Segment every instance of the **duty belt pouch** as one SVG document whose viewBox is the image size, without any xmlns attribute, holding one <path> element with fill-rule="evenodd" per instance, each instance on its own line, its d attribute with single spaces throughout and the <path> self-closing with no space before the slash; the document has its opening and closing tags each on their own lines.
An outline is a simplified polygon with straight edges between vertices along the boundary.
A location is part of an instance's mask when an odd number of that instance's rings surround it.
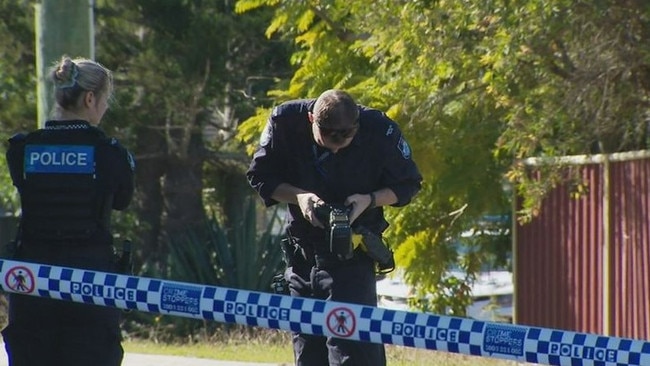
<svg viewBox="0 0 650 366">
<path fill-rule="evenodd" d="M 284 237 L 281 241 L 281 248 L 283 256 L 283 259 L 286 265 L 286 266 L 290 267 L 292 266 L 294 261 L 295 251 L 294 247 L 289 237 Z"/>
<path fill-rule="evenodd" d="M 309 264 L 308 263 L 301 247 L 298 243 L 296 239 L 290 236 L 287 236 L 281 240 L 281 248 L 283 252 L 283 257 L 287 267 L 303 267 Z"/>
<path fill-rule="evenodd" d="M 374 260 L 377 264 L 377 272 L 381 274 L 385 274 L 394 270 L 395 266 L 394 256 L 392 250 L 389 249 L 380 236 L 367 229 L 366 227 L 361 226 L 356 229 L 357 233 L 362 235 L 362 241 L 364 249 L 368 256 Z"/>
<path fill-rule="evenodd" d="M 16 229 L 16 233 L 14 239 L 5 244 L 0 255 L 0 257 L 8 259 L 17 259 L 19 255 L 19 250 L 21 246 L 22 238 L 22 225 L 20 221 L 18 221 L 18 225 Z"/>
<path fill-rule="evenodd" d="M 115 262 L 116 270 L 120 273 L 128 275 L 134 275 L 134 271 L 132 257 L 132 242 L 127 239 L 122 242 L 122 248 L 119 254 L 116 253 L 115 258 Z"/>
</svg>

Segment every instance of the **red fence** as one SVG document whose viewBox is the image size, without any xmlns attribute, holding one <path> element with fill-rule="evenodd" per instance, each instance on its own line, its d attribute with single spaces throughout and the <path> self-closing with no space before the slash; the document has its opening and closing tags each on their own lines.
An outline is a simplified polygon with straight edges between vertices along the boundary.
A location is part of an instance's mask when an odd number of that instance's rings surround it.
<svg viewBox="0 0 650 366">
<path fill-rule="evenodd" d="M 516 225 L 514 238 L 515 264 L 515 323 L 642 339 L 650 339 L 650 154 L 643 152 L 631 153 L 573 159 L 574 166 L 567 169 L 577 169 L 587 185 L 587 193 L 579 198 L 572 198 L 567 187 L 558 187 L 544 199 L 539 215 L 528 224 Z"/>
</svg>

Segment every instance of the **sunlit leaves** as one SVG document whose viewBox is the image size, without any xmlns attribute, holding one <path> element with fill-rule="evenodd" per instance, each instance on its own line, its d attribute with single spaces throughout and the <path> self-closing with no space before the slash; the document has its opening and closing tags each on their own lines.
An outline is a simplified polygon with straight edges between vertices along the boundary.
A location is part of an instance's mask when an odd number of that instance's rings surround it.
<svg viewBox="0 0 650 366">
<path fill-rule="evenodd" d="M 504 185 L 514 184 L 524 203 L 521 213 L 525 217 L 536 213 L 543 195 L 565 178 L 552 168 L 543 169 L 540 181 L 534 181 L 520 158 L 590 153 L 596 147 L 608 152 L 644 148 L 648 138 L 646 118 L 650 80 L 650 52 L 644 45 L 648 43 L 650 5 L 641 2 L 550 0 L 496 0 L 478 1 L 456 0 L 354 0 L 318 2 L 288 1 L 277 5 L 276 16 L 283 25 L 274 29 L 296 40 L 302 48 L 293 61 L 297 69 L 284 97 L 314 96 L 324 89 L 335 87 L 349 89 L 360 102 L 389 111 L 409 140 L 416 160 L 425 178 L 423 190 L 411 205 L 398 210 L 388 210 L 391 224 L 387 235 L 400 252 L 400 260 L 420 281 L 425 267 L 436 261 L 436 248 L 447 235 L 432 235 L 443 222 L 448 235 L 458 234 L 456 227 L 471 227 L 485 212 L 509 212 L 509 192 L 504 192 Z M 314 4 L 321 4 L 312 23 L 302 20 Z M 466 207 L 456 221 L 444 219 L 461 207 Z"/>
</svg>

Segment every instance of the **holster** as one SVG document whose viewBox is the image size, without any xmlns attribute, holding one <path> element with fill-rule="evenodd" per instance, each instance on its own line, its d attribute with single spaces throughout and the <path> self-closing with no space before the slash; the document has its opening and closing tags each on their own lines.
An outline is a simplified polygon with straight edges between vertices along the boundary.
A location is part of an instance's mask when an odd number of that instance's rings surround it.
<svg viewBox="0 0 650 366">
<path fill-rule="evenodd" d="M 281 244 L 282 249 L 283 253 L 283 257 L 287 267 L 297 267 L 302 268 L 306 266 L 313 267 L 313 253 L 307 250 L 302 248 L 294 237 L 288 235 L 282 239 Z"/>
<path fill-rule="evenodd" d="M 19 258 L 22 241 L 22 223 L 19 221 L 16 231 L 15 238 L 6 244 L 2 250 L 0 257 L 8 259 L 15 259 Z"/>
<path fill-rule="evenodd" d="M 9 242 L 8 242 L 3 249 L 1 256 L 2 258 L 9 259 L 15 259 L 17 256 L 20 243 L 18 240 L 13 240 Z"/>
<path fill-rule="evenodd" d="M 134 273 L 132 255 L 132 242 L 127 239 L 122 242 L 122 248 L 120 253 L 116 257 L 116 270 L 120 273 L 128 275 L 133 275 Z"/>
<path fill-rule="evenodd" d="M 361 226 L 355 229 L 355 232 L 362 236 L 362 245 L 368 256 L 372 258 L 377 264 L 377 272 L 381 274 L 385 274 L 394 270 L 395 264 L 393 253 L 383 241 L 381 237 L 365 227 Z"/>
<path fill-rule="evenodd" d="M 295 254 L 295 248 L 290 238 L 291 237 L 284 237 L 281 241 L 281 248 L 283 255 L 283 259 L 287 267 L 293 266 Z"/>
</svg>

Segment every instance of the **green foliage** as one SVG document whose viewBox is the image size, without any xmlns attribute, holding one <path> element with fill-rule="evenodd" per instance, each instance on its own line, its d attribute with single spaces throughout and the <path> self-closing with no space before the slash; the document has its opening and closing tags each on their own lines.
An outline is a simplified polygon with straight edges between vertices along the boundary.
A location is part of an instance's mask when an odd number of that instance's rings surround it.
<svg viewBox="0 0 650 366">
<path fill-rule="evenodd" d="M 0 181 L 0 207 L 9 214 L 16 216 L 19 214 L 20 205 L 20 201 L 16 187 L 14 187 L 9 175 L 9 171 L 6 160 L 3 156 L 0 160 Z"/>
<path fill-rule="evenodd" d="M 523 158 L 634 150 L 648 147 L 647 112 L 650 71 L 648 42 L 650 35 L 650 3 L 642 1 L 502 0 L 472 1 L 462 0 L 335 0 L 315 1 L 243 0 L 232 2 L 185 1 L 99 0 L 96 7 L 97 58 L 116 72 L 117 102 L 108 113 L 106 127 L 135 151 L 139 164 L 138 216 L 132 225 L 147 228 L 152 244 L 165 237 L 164 224 L 151 219 L 181 215 L 156 209 L 187 199 L 187 195 L 161 190 L 173 185 L 156 186 L 171 166 L 189 169 L 202 158 L 214 165 L 205 182 L 220 182 L 221 173 L 244 160 L 244 149 L 232 140 L 238 124 L 237 138 L 250 154 L 268 117 L 270 104 L 294 98 L 312 97 L 329 88 L 348 89 L 359 102 L 384 110 L 401 125 L 425 179 L 422 191 L 408 207 L 387 210 L 391 226 L 386 236 L 398 253 L 398 264 L 407 268 L 409 281 L 428 294 L 457 284 L 445 283 L 444 271 L 457 263 L 472 272 L 489 254 L 459 261 L 448 241 L 475 226 L 486 213 L 503 213 L 511 211 L 511 193 L 523 198 L 520 218 L 535 215 L 546 191 L 569 179 L 580 189 L 580 182 L 551 166 L 532 169 L 521 162 Z M 0 130 L 6 135 L 32 128 L 36 115 L 31 1 L 0 1 Z M 15 193 L 3 172 L 2 202 L 15 211 Z M 500 259 L 507 246 L 491 240 L 492 244 L 479 245 L 478 254 L 495 252 Z M 191 154 L 184 164 L 170 164 Z M 247 241 L 244 233 L 232 242 Z M 230 197 L 231 205 L 242 201 Z"/>
<path fill-rule="evenodd" d="M 467 2 L 463 1 L 380 1 L 359 0 L 347 3 L 332 1 L 317 5 L 286 3 L 275 7 L 278 26 L 272 29 L 300 41 L 303 49 L 296 58 L 298 69 L 288 91 L 301 90 L 304 85 L 319 85 L 317 81 L 330 79 L 329 87 L 344 86 L 357 92 L 359 99 L 388 110 L 403 126 L 417 156 L 426 153 L 428 157 L 417 159 L 428 181 L 440 190 L 440 195 L 448 195 L 447 189 L 475 192 L 476 187 L 452 184 L 450 177 L 472 176 L 477 188 L 492 181 L 485 203 L 501 211 L 504 207 L 499 188 L 505 176 L 519 186 L 517 190 L 525 199 L 524 213 L 534 213 L 541 197 L 518 159 L 534 156 L 552 156 L 600 151 L 611 152 L 645 148 L 648 134 L 645 119 L 649 81 L 647 48 L 641 46 L 648 37 L 650 5 L 640 2 L 603 1 L 594 3 L 536 0 Z M 349 84 L 337 84 L 346 68 L 338 65 L 349 53 L 367 58 L 370 68 Z M 318 16 L 306 30 L 297 20 L 299 14 L 309 11 Z M 338 51 L 328 47 L 328 39 L 339 39 Z M 462 150 L 456 147 L 459 141 L 464 142 Z"/>
<path fill-rule="evenodd" d="M 33 5 L 26 1 L 0 1 L 0 130 L 4 134 L 12 134 L 19 131 L 31 130 L 37 127 L 36 112 L 36 85 L 35 56 L 33 18 Z"/>
<path fill-rule="evenodd" d="M 8 213 L 15 214 L 19 213 L 19 201 L 16 189 L 12 184 L 4 156 L 6 149 L 6 140 L 15 133 L 22 132 L 27 132 L 37 127 L 36 108 L 36 94 L 35 61 L 33 18 L 33 5 L 25 1 L 0 1 L 0 136 L 3 141 L 0 157 L 0 207 Z"/>
<path fill-rule="evenodd" d="M 250 198 L 246 200 L 246 209 L 243 221 L 229 230 L 233 231 L 234 241 L 230 241 L 227 234 L 227 229 L 223 228 L 214 214 L 206 223 L 208 236 L 206 240 L 201 239 L 202 233 L 194 230 L 187 230 L 171 240 L 169 248 L 168 264 L 169 272 L 162 277 L 180 281 L 261 291 L 268 291 L 273 276 L 281 269 L 282 261 L 282 253 L 280 249 L 280 237 L 273 232 L 274 227 L 278 225 L 279 218 L 277 212 L 273 212 L 268 224 L 263 232 L 258 236 L 257 232 L 256 207 L 254 199 Z"/>
<path fill-rule="evenodd" d="M 265 126 L 266 121 L 271 112 L 269 109 L 259 109 L 255 115 L 249 118 L 240 125 L 238 131 L 238 138 L 242 140 L 246 147 L 248 155 L 252 155 L 254 152 L 256 147 L 259 143 L 260 137 Z"/>
<path fill-rule="evenodd" d="M 221 223 L 226 231 L 232 231 L 231 223 L 239 222 L 242 198 L 252 193 L 247 185 L 242 189 L 242 166 L 248 164 L 244 148 L 233 138 L 239 122 L 267 105 L 266 90 L 278 83 L 279 76 L 287 74 L 289 43 L 265 38 L 264 29 L 272 13 L 267 9 L 252 11 L 242 18 L 234 10 L 234 2 L 214 1 L 100 0 L 95 10 L 97 58 L 116 72 L 116 101 L 105 117 L 105 126 L 133 151 L 137 165 L 137 193 L 131 209 L 136 213 L 144 260 L 151 256 L 165 258 L 166 242 L 175 231 L 195 225 L 202 226 L 204 212 L 213 210 L 226 218 Z M 205 192 L 216 192 L 207 201 Z"/>
<path fill-rule="evenodd" d="M 206 230 L 189 229 L 171 239 L 168 250 L 166 273 L 159 273 L 155 264 L 146 264 L 143 275 L 152 277 L 206 285 L 270 292 L 270 286 L 273 276 L 282 270 L 283 266 L 280 238 L 275 232 L 280 219 L 276 211 L 272 211 L 269 221 L 264 230 L 258 233 L 255 205 L 253 198 L 247 200 L 245 215 L 241 223 L 231 229 L 224 228 L 214 214 L 205 223 Z M 209 322 L 182 318 L 136 313 L 129 316 L 124 328 L 138 338 L 153 338 L 157 340 L 174 340 L 188 336 L 192 337 L 198 334 L 210 335 L 220 325 Z M 234 230 L 234 241 L 230 241 L 227 230 Z"/>
</svg>

